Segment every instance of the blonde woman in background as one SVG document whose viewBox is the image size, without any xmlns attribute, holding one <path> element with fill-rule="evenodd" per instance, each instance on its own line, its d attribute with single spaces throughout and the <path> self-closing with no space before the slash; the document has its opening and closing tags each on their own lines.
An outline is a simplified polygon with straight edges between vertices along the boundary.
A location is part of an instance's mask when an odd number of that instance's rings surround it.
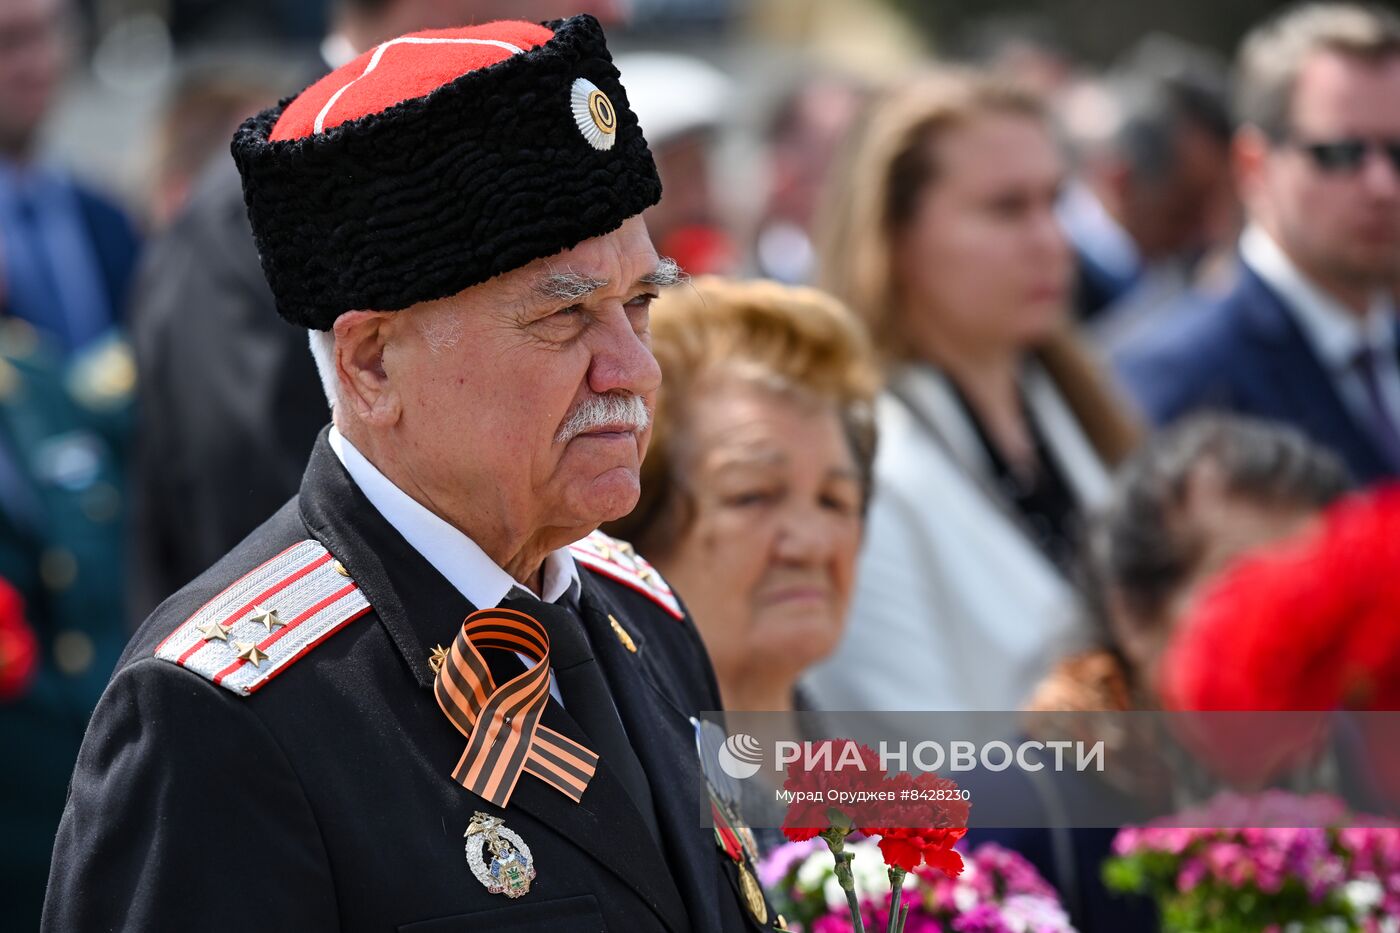
<svg viewBox="0 0 1400 933">
<path fill-rule="evenodd" d="M 822 271 L 829 288 L 867 321 L 886 364 L 887 390 L 879 400 L 877 420 L 882 440 L 850 626 L 837 652 L 806 680 L 815 702 L 828 709 L 1017 709 L 1049 665 L 1078 641 L 1077 598 L 1070 580 L 1079 517 L 1107 493 L 1107 470 L 1133 447 L 1134 430 L 1067 329 L 1073 256 L 1052 212 L 1066 170 L 1042 105 L 1029 93 L 976 72 L 948 71 L 927 75 L 878 102 L 858 136 L 827 220 Z"/>
<path fill-rule="evenodd" d="M 632 514 L 606 530 L 635 544 L 686 601 L 712 659 L 726 709 L 788 711 L 803 705 L 794 692 L 802 671 L 831 652 L 841 637 L 853 584 L 874 449 L 873 402 L 879 383 L 873 355 L 859 321 L 835 300 L 818 291 L 766 282 L 702 278 L 665 292 L 651 307 L 652 348 L 664 374 L 650 448 L 642 469 L 640 502 Z"/>
</svg>

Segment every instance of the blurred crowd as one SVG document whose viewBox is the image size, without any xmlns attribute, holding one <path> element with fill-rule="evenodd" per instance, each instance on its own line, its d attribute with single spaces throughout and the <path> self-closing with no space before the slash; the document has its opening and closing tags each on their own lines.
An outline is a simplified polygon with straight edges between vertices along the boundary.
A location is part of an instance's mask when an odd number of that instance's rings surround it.
<svg viewBox="0 0 1400 933">
<path fill-rule="evenodd" d="M 608 530 L 634 543 L 686 599 L 711 652 L 727 707 L 754 710 L 1158 709 L 1163 656 L 1203 586 L 1244 554 L 1310 533 L 1334 502 L 1400 476 L 1400 21 L 1386 9 L 1324 3 L 1292 8 L 1252 26 L 1234 57 L 1162 35 L 1125 37 L 1123 54 L 1097 66 L 1073 59 L 1048 23 L 986 29 L 958 55 L 921 54 L 886 37 L 901 34 L 892 7 L 856 3 L 870 32 L 851 36 L 845 58 L 770 26 L 782 11 L 728 12 L 728 31 L 645 28 L 660 4 L 467 0 L 333 0 L 324 41 L 303 49 L 173 49 L 129 24 L 125 58 L 96 40 L 92 12 L 62 0 L 0 2 L 0 601 L 0 741 L 11 751 L 0 779 L 0 890 L 22 929 L 37 919 L 52 838 L 87 717 L 134 625 L 295 495 L 308 452 L 329 414 L 304 334 L 278 319 L 255 252 L 227 140 L 242 118 L 386 39 L 415 29 L 592 11 L 618 36 L 618 68 L 660 168 L 664 197 L 645 217 L 656 247 L 694 277 L 654 305 L 654 348 L 665 377 L 638 510 Z M 1097 890 L 1092 869 L 1046 863 L 1084 930 L 1144 929 Z M 133 77 L 146 46 L 169 59 L 157 86 Z M 133 88 L 147 105 L 140 113 L 101 113 Z M 1086 840 L 1082 858 L 1102 858 L 1105 842 Z"/>
</svg>

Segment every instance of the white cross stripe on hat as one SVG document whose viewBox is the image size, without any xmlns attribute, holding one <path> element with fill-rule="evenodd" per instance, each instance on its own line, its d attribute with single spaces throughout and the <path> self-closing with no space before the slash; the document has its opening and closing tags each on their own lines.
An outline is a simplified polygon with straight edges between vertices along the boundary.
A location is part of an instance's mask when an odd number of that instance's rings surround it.
<svg viewBox="0 0 1400 933">
<path fill-rule="evenodd" d="M 330 111 L 344 93 L 357 82 L 375 70 L 387 50 L 393 46 L 407 44 L 461 44 L 494 46 L 514 54 L 521 54 L 524 50 L 512 44 L 498 40 L 463 38 L 403 36 L 383 43 L 378 46 L 361 74 L 338 89 L 329 99 L 318 114 L 314 122 L 314 132 L 319 133 L 323 132 L 324 123 Z"/>
</svg>

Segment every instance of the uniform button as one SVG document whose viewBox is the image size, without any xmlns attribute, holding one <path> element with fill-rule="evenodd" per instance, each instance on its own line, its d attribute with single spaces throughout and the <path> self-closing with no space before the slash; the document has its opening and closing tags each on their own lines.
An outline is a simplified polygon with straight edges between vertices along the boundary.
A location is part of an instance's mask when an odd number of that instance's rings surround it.
<svg viewBox="0 0 1400 933">
<path fill-rule="evenodd" d="M 44 550 L 40 560 L 40 574 L 42 581 L 47 588 L 54 591 L 66 590 L 76 581 L 78 570 L 76 558 L 68 549 L 60 547 L 52 547 Z"/>
<path fill-rule="evenodd" d="M 63 674 L 74 677 L 84 674 L 91 666 L 95 658 L 95 647 L 90 637 L 82 632 L 74 630 L 66 630 L 59 633 L 54 640 L 53 649 L 55 664 Z"/>
</svg>

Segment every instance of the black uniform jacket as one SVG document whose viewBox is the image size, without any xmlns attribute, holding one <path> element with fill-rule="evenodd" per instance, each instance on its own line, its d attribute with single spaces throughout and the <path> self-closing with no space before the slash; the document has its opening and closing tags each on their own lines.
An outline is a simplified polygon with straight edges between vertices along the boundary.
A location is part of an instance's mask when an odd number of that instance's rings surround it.
<svg viewBox="0 0 1400 933">
<path fill-rule="evenodd" d="M 663 843 L 659 846 L 605 759 L 578 804 L 530 774 L 522 775 L 506 808 L 492 807 L 449 777 L 466 744 L 435 703 L 428 660 L 434 644 L 448 645 L 473 607 L 403 539 L 357 489 L 322 434 L 313 452 L 300 494 L 219 563 L 163 604 L 137 632 L 99 704 L 82 747 L 55 850 L 42 928 L 52 931 L 160 930 L 573 931 L 726 931 L 758 928 L 739 895 L 737 869 L 717 847 L 689 716 L 721 704 L 711 667 L 690 619 L 677 620 L 646 595 L 581 565 L 583 614 L 589 632 L 609 631 L 611 613 L 631 637 L 635 653 L 618 636 L 592 640 L 621 717 L 653 790 Z M 165 637 L 250 570 L 309 537 L 340 561 L 372 607 L 286 667 L 262 689 L 244 697 L 153 653 Z M 529 892 L 515 900 L 488 893 L 467 866 L 463 835 L 476 810 L 498 815 L 532 850 L 537 875 Z M 586 745 L 586 738 L 566 711 L 551 699 L 542 723 Z"/>
</svg>

